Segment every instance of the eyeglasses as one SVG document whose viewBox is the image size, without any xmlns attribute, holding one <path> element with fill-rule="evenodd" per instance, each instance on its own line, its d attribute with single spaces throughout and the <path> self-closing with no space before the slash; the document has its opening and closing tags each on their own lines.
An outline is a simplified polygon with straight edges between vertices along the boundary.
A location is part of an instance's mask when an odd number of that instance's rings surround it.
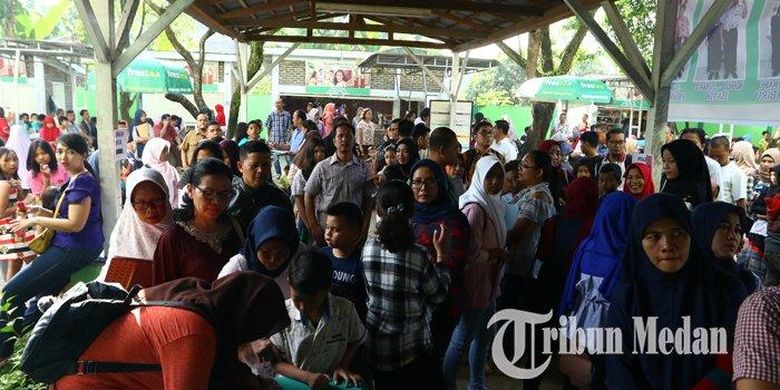
<svg viewBox="0 0 780 390">
<path fill-rule="evenodd" d="M 233 189 L 231 189 L 224 191 L 217 192 L 209 189 L 205 189 L 195 186 L 195 187 L 203 196 L 209 200 L 217 202 L 225 202 L 230 200 L 234 196 L 235 192 Z"/>
<path fill-rule="evenodd" d="M 432 179 L 427 179 L 429 180 L 415 180 L 411 181 L 411 185 L 412 189 L 417 190 L 419 190 L 423 188 L 423 186 L 428 187 L 426 188 L 431 188 L 437 185 L 436 181 Z"/>
<path fill-rule="evenodd" d="M 166 200 L 162 198 L 159 198 L 154 200 L 149 201 L 145 201 L 131 202 L 135 210 L 140 211 L 146 211 L 151 208 L 157 208 L 162 206 L 165 204 Z"/>
</svg>

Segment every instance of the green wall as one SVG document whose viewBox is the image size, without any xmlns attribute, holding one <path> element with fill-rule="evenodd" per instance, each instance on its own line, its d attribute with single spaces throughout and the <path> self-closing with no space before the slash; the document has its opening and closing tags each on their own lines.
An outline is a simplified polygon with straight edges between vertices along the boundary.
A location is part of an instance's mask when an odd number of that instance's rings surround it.
<svg viewBox="0 0 780 390">
<path fill-rule="evenodd" d="M 754 145 L 758 145 L 762 138 L 762 132 L 768 130 L 774 134 L 774 129 L 770 126 L 752 126 L 736 125 L 734 129 L 734 137 L 744 137 L 746 134 L 751 136 L 751 141 Z M 712 136 L 720 132 L 720 128 L 719 124 L 712 123 L 692 122 L 687 122 L 687 127 L 698 127 L 704 129 L 704 130 L 708 136 Z M 686 126 L 686 122 L 677 122 L 678 129 L 684 129 Z M 724 125 L 723 129 L 723 133 L 728 134 L 730 129 L 730 125 Z"/>
<path fill-rule="evenodd" d="M 494 122 L 495 120 L 502 119 L 504 115 L 508 116 L 509 120 L 518 137 L 523 136 L 525 127 L 532 125 L 532 108 L 529 106 L 485 106 L 479 107 L 475 107 L 475 112 L 480 112 L 488 119 Z"/>
<path fill-rule="evenodd" d="M 272 107 L 271 95 L 253 95 L 247 95 L 246 114 L 247 122 L 256 119 L 260 119 L 263 123 L 263 130 L 261 136 L 261 138 L 267 139 L 267 130 L 265 126 L 265 123 L 269 113 L 269 107 Z"/>
</svg>

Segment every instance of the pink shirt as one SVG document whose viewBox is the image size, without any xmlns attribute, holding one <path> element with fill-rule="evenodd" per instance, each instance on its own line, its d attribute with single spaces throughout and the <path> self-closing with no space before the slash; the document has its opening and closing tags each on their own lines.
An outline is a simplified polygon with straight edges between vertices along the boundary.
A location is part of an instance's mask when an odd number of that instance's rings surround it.
<svg viewBox="0 0 780 390">
<path fill-rule="evenodd" d="M 469 203 L 460 210 L 466 215 L 470 227 L 467 250 L 468 260 L 464 273 L 464 282 L 467 304 L 472 308 L 487 308 L 491 301 L 495 299 L 498 291 L 500 262 L 490 258 L 489 251 L 496 248 L 504 248 L 503 243 L 498 242 L 497 226 L 492 220 L 488 218 L 482 207 L 475 203 Z"/>
<path fill-rule="evenodd" d="M 44 189 L 44 175 L 40 171 L 37 175 L 33 175 L 32 171 L 30 171 L 31 176 L 30 183 L 31 191 L 34 196 L 40 196 Z M 50 182 L 50 186 L 61 186 L 68 181 L 68 174 L 66 169 L 59 165 L 57 170 L 51 172 Z"/>
</svg>

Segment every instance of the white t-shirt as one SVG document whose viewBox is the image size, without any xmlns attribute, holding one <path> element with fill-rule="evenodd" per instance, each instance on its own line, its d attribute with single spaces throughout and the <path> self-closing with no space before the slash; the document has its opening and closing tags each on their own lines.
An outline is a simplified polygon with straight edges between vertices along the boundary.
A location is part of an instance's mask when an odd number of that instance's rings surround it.
<svg viewBox="0 0 780 390">
<path fill-rule="evenodd" d="M 721 186 L 718 200 L 733 204 L 738 200 L 747 198 L 747 177 L 737 165 L 732 161 L 725 166 L 721 166 Z"/>
<path fill-rule="evenodd" d="M 518 151 L 515 143 L 511 141 L 507 136 L 499 142 L 494 142 L 491 146 L 491 148 L 501 153 L 504 157 L 506 162 L 512 161 L 516 159 L 518 155 Z"/>
<path fill-rule="evenodd" d="M 710 177 L 711 183 L 715 184 L 719 187 L 721 187 L 722 177 L 721 173 L 722 169 L 720 165 L 717 161 L 706 155 L 704 155 L 706 161 Z"/>
</svg>

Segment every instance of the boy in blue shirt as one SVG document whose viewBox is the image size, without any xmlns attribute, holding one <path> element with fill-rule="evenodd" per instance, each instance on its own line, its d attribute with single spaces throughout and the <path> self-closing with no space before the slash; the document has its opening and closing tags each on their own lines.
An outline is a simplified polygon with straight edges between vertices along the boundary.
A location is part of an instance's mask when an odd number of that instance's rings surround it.
<svg viewBox="0 0 780 390">
<path fill-rule="evenodd" d="M 320 252 L 330 259 L 333 270 L 333 281 L 332 294 L 347 299 L 353 303 L 361 320 L 365 321 L 367 310 L 367 293 L 365 287 L 361 257 L 361 249 L 359 245 L 362 233 L 363 213 L 357 205 L 349 202 L 342 202 L 330 206 L 326 211 L 326 220 L 324 236 L 328 246 L 321 248 Z"/>
</svg>

